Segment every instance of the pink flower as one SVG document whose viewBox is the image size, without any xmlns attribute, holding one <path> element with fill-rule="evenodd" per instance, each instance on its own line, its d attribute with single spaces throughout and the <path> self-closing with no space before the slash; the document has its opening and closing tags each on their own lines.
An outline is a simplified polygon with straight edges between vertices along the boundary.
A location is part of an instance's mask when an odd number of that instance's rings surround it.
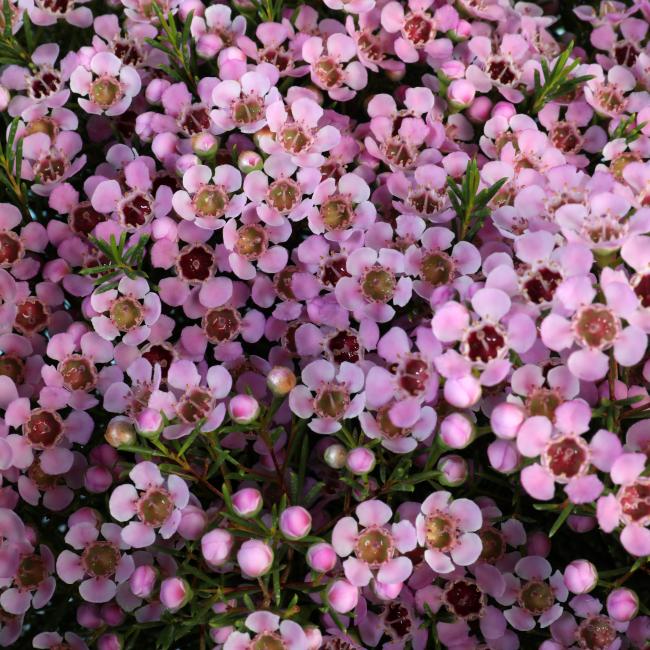
<svg viewBox="0 0 650 650">
<path fill-rule="evenodd" d="M 94 522 L 82 522 L 71 525 L 64 540 L 77 551 L 63 550 L 57 558 L 56 567 L 58 576 L 68 585 L 81 581 L 78 592 L 85 601 L 95 603 L 105 603 L 114 598 L 118 585 L 129 579 L 135 567 L 133 558 L 122 551 L 130 547 L 121 538 L 121 527 L 107 522 L 100 527 Z M 104 539 L 100 540 L 100 532 Z"/>
<path fill-rule="evenodd" d="M 310 66 L 312 82 L 322 89 L 327 90 L 330 98 L 339 101 L 347 101 L 353 98 L 359 90 L 363 89 L 367 84 L 368 78 L 366 69 L 360 61 L 352 60 L 356 55 L 356 48 L 354 40 L 345 34 L 336 33 L 329 36 L 324 44 L 322 37 L 314 36 L 306 40 L 302 47 L 302 57 Z"/>
<path fill-rule="evenodd" d="M 191 29 L 192 36 L 196 41 L 197 54 L 203 58 L 210 59 L 225 47 L 236 41 L 246 33 L 246 18 L 242 15 L 232 17 L 232 8 L 226 5 L 211 5 L 206 8 L 203 15 L 194 15 L 192 20 Z"/>
<path fill-rule="evenodd" d="M 609 117 L 616 117 L 627 110 L 628 99 L 625 94 L 629 92 L 636 86 L 636 81 L 632 73 L 624 67 L 619 65 L 613 66 L 605 75 L 603 70 L 598 64 L 578 66 L 576 73 L 581 75 L 590 74 L 595 78 L 588 80 L 584 88 L 585 99 L 595 109 L 598 114 Z"/>
<path fill-rule="evenodd" d="M 357 417 L 363 409 L 365 402 L 365 394 L 362 390 L 364 385 L 363 371 L 359 367 L 347 362 L 342 362 L 337 370 L 333 363 L 321 359 L 312 362 L 303 369 L 301 377 L 304 385 L 300 384 L 293 389 L 289 395 L 289 404 L 292 411 L 299 417 L 307 419 L 317 416 L 309 421 L 309 429 L 322 434 L 332 434 L 341 429 L 340 420 Z"/>
<path fill-rule="evenodd" d="M 157 530 L 163 539 L 168 539 L 176 532 L 181 520 L 181 510 L 188 504 L 189 492 L 186 482 L 174 474 L 164 480 L 158 467 L 149 461 L 139 462 L 128 474 L 135 485 L 125 484 L 118 486 L 111 495 L 109 502 L 109 508 L 112 516 L 120 522 L 130 522 L 121 532 L 122 541 L 136 548 L 142 548 L 155 543 Z M 130 521 L 136 515 L 139 521 Z"/>
<path fill-rule="evenodd" d="M 56 25 L 59 20 L 63 19 L 71 26 L 82 28 L 89 27 L 92 23 L 93 15 L 90 9 L 86 7 L 81 7 L 77 5 L 85 4 L 88 0 L 72 0 L 61 6 L 55 4 L 53 5 L 42 0 L 27 0 L 22 3 L 32 22 L 36 25 L 45 27 Z"/>
<path fill-rule="evenodd" d="M 249 615 L 245 620 L 246 627 L 253 633 L 233 631 L 224 642 L 223 650 L 247 650 L 252 647 L 265 647 L 272 644 L 297 650 L 308 650 L 309 646 L 305 633 L 301 627 L 295 622 L 287 619 L 280 622 L 280 617 L 267 611 L 258 611 Z"/>
<path fill-rule="evenodd" d="M 64 643 L 72 650 L 88 650 L 88 646 L 84 642 L 79 636 L 71 632 L 67 632 L 62 636 L 56 632 L 41 632 L 33 637 L 33 647 L 45 650 L 58 650 Z"/>
<path fill-rule="evenodd" d="M 371 500 L 359 504 L 355 511 L 361 530 L 353 517 L 344 517 L 339 519 L 332 532 L 332 543 L 338 555 L 347 559 L 343 563 L 344 573 L 349 582 L 356 587 L 365 587 L 373 580 L 386 585 L 404 583 L 412 573 L 412 563 L 410 559 L 400 554 L 412 551 L 416 546 L 417 540 L 414 526 L 407 519 L 388 526 L 392 513 L 391 508 L 381 501 Z M 348 557 L 353 553 L 355 557 Z"/>
<path fill-rule="evenodd" d="M 426 549 L 424 556 L 427 563 L 435 572 L 443 574 L 451 573 L 456 566 L 467 566 L 474 563 L 480 556 L 482 548 L 481 538 L 476 533 L 481 527 L 483 518 L 480 509 L 474 502 L 467 499 L 451 500 L 451 493 L 444 491 L 438 491 L 426 498 L 416 519 L 416 527 L 418 544 Z"/>
</svg>

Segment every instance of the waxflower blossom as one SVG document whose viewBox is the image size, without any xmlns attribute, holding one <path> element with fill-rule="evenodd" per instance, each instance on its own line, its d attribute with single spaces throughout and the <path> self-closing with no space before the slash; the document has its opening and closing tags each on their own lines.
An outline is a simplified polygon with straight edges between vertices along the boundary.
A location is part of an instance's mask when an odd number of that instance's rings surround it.
<svg viewBox="0 0 650 650">
<path fill-rule="evenodd" d="M 163 479 L 159 469 L 150 461 L 143 461 L 135 466 L 128 475 L 134 484 L 124 484 L 119 486 L 112 492 L 109 504 L 111 515 L 119 522 L 129 522 L 121 532 L 121 540 L 135 548 L 147 547 L 155 541 L 157 529 L 163 540 L 171 537 L 179 526 L 181 518 L 181 511 L 188 503 L 189 493 L 186 483 L 175 474 Z M 129 521 L 137 516 L 138 521 Z"/>
<path fill-rule="evenodd" d="M 248 616 L 245 621 L 246 627 L 255 635 L 251 637 L 251 633 L 234 631 L 227 637 L 223 646 L 225 650 L 243 650 L 252 646 L 264 647 L 270 644 L 279 644 L 299 650 L 304 650 L 309 647 L 304 630 L 294 621 L 286 620 L 280 622 L 280 618 L 276 615 L 266 611 L 258 611 Z"/>
</svg>

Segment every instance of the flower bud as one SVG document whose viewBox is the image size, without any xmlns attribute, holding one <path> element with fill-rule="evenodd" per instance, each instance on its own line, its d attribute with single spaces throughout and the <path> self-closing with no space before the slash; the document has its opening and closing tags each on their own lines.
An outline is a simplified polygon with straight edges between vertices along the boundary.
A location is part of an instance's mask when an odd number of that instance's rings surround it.
<svg viewBox="0 0 650 650">
<path fill-rule="evenodd" d="M 205 529 L 207 522 L 207 516 L 204 510 L 200 507 L 189 504 L 181 512 L 182 517 L 177 531 L 181 537 L 187 540 L 196 540 L 200 538 Z"/>
<path fill-rule="evenodd" d="M 574 594 L 584 594 L 588 593 L 594 589 L 598 581 L 598 573 L 596 567 L 590 562 L 583 559 L 572 561 L 567 567 L 564 572 L 564 581 L 567 588 Z"/>
<path fill-rule="evenodd" d="M 247 174 L 253 171 L 261 170 L 263 167 L 263 159 L 258 152 L 251 150 L 243 151 L 239 154 L 237 164 L 239 169 L 242 173 Z"/>
<path fill-rule="evenodd" d="M 459 455 L 449 455 L 441 458 L 437 464 L 437 469 L 443 474 L 438 481 L 443 485 L 453 487 L 461 485 L 466 481 L 468 474 L 468 468 L 467 461 Z"/>
<path fill-rule="evenodd" d="M 97 641 L 97 650 L 122 650 L 123 644 L 121 637 L 112 633 L 107 634 L 103 634 Z"/>
<path fill-rule="evenodd" d="M 349 583 L 347 580 L 341 579 L 333 582 L 328 588 L 326 594 L 327 601 L 332 609 L 339 613 L 343 614 L 349 612 L 355 608 L 358 602 L 359 592 L 358 588 Z"/>
<path fill-rule="evenodd" d="M 149 408 L 145 408 L 136 415 L 136 427 L 139 434 L 145 438 L 156 438 L 161 432 L 164 425 L 164 421 L 160 411 Z"/>
<path fill-rule="evenodd" d="M 496 406 L 492 412 L 490 418 L 491 428 L 497 437 L 503 439 L 514 439 L 517 435 L 518 430 L 526 418 L 526 414 L 523 408 L 518 405 L 505 402 Z"/>
<path fill-rule="evenodd" d="M 311 529 L 312 523 L 312 518 L 309 512 L 304 508 L 300 506 L 292 506 L 287 508 L 281 513 L 279 523 L 282 532 L 289 540 L 298 540 L 308 535 Z"/>
<path fill-rule="evenodd" d="M 637 594 L 629 588 L 622 587 L 613 590 L 608 596 L 606 602 L 607 611 L 611 618 L 618 622 L 623 623 L 630 621 L 637 615 L 639 607 L 639 600 Z"/>
<path fill-rule="evenodd" d="M 103 622 L 99 614 L 98 606 L 88 603 L 83 603 L 77 608 L 76 615 L 77 623 L 84 628 L 93 630 L 97 629 L 103 625 Z"/>
<path fill-rule="evenodd" d="M 244 575 L 248 577 L 255 578 L 265 575 L 272 567 L 274 559 L 274 555 L 272 550 L 269 545 L 259 540 L 248 540 L 242 544 L 237 554 L 237 561 Z"/>
<path fill-rule="evenodd" d="M 536 531 L 528 535 L 527 546 L 527 554 L 537 556 L 546 557 L 550 554 L 551 548 L 551 541 L 548 535 L 542 531 Z"/>
<path fill-rule="evenodd" d="M 126 617 L 124 610 L 115 602 L 112 602 L 101 605 L 100 614 L 104 623 L 111 627 L 115 627 L 121 625 L 124 621 Z"/>
<path fill-rule="evenodd" d="M 153 593 L 158 575 L 156 570 L 151 565 L 143 565 L 136 567 L 129 580 L 129 586 L 132 593 L 139 598 L 146 599 L 150 597 Z"/>
<path fill-rule="evenodd" d="M 440 425 L 440 438 L 445 445 L 453 449 L 462 449 L 471 443 L 475 435 L 475 426 L 468 418 L 459 413 L 452 413 L 443 420 Z"/>
<path fill-rule="evenodd" d="M 498 471 L 504 473 L 510 473 L 516 469 L 520 461 L 520 457 L 515 445 L 512 441 L 502 440 L 495 440 L 487 447 L 488 458 L 492 467 Z"/>
<path fill-rule="evenodd" d="M 108 490 L 114 480 L 111 472 L 107 467 L 97 466 L 93 466 L 88 468 L 84 476 L 84 486 L 88 492 L 95 494 L 99 494 Z"/>
<path fill-rule="evenodd" d="M 451 105 L 451 107 L 457 110 L 462 110 L 470 106 L 475 98 L 476 90 L 473 84 L 465 79 L 454 79 L 450 84 L 447 90 L 447 97 Z"/>
<path fill-rule="evenodd" d="M 257 418 L 260 412 L 259 404 L 255 398 L 249 395 L 243 394 L 233 396 L 228 406 L 228 411 L 231 419 L 238 424 L 250 424 Z"/>
<path fill-rule="evenodd" d="M 472 104 L 465 113 L 465 114 L 472 123 L 481 124 L 485 123 L 489 119 L 493 104 L 489 98 L 485 96 L 478 96 L 472 103 Z"/>
<path fill-rule="evenodd" d="M 468 375 L 458 379 L 448 379 L 444 385 L 443 392 L 445 400 L 451 405 L 460 408 L 470 408 L 478 402 L 482 394 L 480 382 L 473 376 Z"/>
<path fill-rule="evenodd" d="M 319 573 L 326 573 L 332 570 L 336 564 L 337 560 L 337 555 L 332 545 L 328 543 L 323 542 L 312 545 L 307 551 L 306 560 L 308 565 L 315 571 Z"/>
<path fill-rule="evenodd" d="M 125 445 L 133 445 L 136 441 L 136 433 L 131 418 L 124 416 L 116 416 L 110 420 L 106 428 L 105 434 L 105 438 L 109 445 L 115 448 Z"/>
<path fill-rule="evenodd" d="M 201 158 L 208 158 L 214 155 L 218 150 L 220 142 L 217 137 L 210 133 L 205 132 L 193 135 L 191 139 L 192 149 L 195 154 Z"/>
<path fill-rule="evenodd" d="M 296 375 L 291 369 L 284 366 L 276 366 L 272 368 L 267 376 L 267 385 L 270 391 L 275 395 L 281 397 L 287 395 L 296 385 Z"/>
<path fill-rule="evenodd" d="M 364 447 L 359 447 L 352 450 L 347 454 L 346 465 L 347 469 L 352 473 L 358 475 L 368 474 L 375 466 L 375 455 L 373 451 Z"/>
<path fill-rule="evenodd" d="M 228 560 L 234 544 L 234 539 L 231 533 L 226 530 L 220 529 L 214 529 L 203 536 L 201 540 L 201 550 L 203 558 L 211 568 L 215 569 L 221 566 Z"/>
<path fill-rule="evenodd" d="M 238 516 L 245 518 L 255 517 L 261 510 L 263 503 L 263 499 L 260 491 L 254 488 L 242 488 L 233 494 L 231 498 L 233 509 Z"/>
<path fill-rule="evenodd" d="M 323 643 L 323 639 L 321 631 L 315 626 L 311 625 L 304 628 L 304 632 L 307 638 L 307 650 L 319 650 Z"/>
<path fill-rule="evenodd" d="M 347 455 L 347 451 L 343 445 L 337 443 L 329 446 L 324 453 L 324 459 L 326 464 L 333 469 L 340 469 L 345 466 Z"/>
<path fill-rule="evenodd" d="M 177 611 L 186 605 L 192 599 L 192 592 L 189 583 L 184 579 L 176 577 L 173 577 L 163 580 L 160 590 L 160 600 L 165 607 L 173 612 Z"/>
</svg>

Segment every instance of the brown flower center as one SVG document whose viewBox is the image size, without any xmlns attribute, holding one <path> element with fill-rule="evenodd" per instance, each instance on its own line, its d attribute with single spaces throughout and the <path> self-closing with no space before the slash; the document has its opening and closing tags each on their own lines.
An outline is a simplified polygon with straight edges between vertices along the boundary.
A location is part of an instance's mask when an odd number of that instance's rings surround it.
<svg viewBox="0 0 650 650">
<path fill-rule="evenodd" d="M 425 523 L 425 541 L 428 547 L 433 550 L 446 551 L 452 548 L 455 543 L 458 533 L 455 521 L 448 515 L 438 511 L 427 516 Z"/>
<path fill-rule="evenodd" d="M 577 339 L 583 346 L 603 350 L 610 348 L 613 344 L 620 331 L 620 322 L 618 318 L 611 309 L 603 305 L 597 304 L 592 304 L 584 307 L 577 312 L 573 319 L 573 326 Z"/>
<path fill-rule="evenodd" d="M 41 556 L 32 553 L 21 558 L 16 574 L 16 582 L 19 588 L 23 590 L 32 590 L 37 589 L 42 582 L 47 578 L 47 571 L 45 562 Z"/>
<path fill-rule="evenodd" d="M 216 344 L 232 340 L 236 337 L 240 330 L 241 318 L 237 310 L 231 307 L 221 307 L 208 310 L 202 320 L 202 327 L 208 339 L 211 343 Z"/>
<path fill-rule="evenodd" d="M 114 105 L 122 98 L 123 94 L 120 83 L 116 78 L 105 75 L 93 81 L 90 87 L 89 95 L 92 101 L 102 108 L 106 109 Z"/>
<path fill-rule="evenodd" d="M 268 191 L 267 199 L 270 206 L 282 214 L 290 213 L 300 202 L 302 194 L 299 184 L 291 179 L 278 179 L 270 184 Z"/>
<path fill-rule="evenodd" d="M 142 522 L 152 527 L 158 527 L 165 523 L 172 513 L 174 506 L 170 493 L 165 488 L 150 488 L 141 498 L 138 505 L 138 515 Z"/>
<path fill-rule="evenodd" d="M 97 374 L 95 366 L 89 359 L 77 354 L 74 354 L 61 361 L 57 369 L 63 378 L 65 387 L 72 391 L 79 390 L 85 391 L 89 390 L 95 386 L 97 378 Z"/>
<path fill-rule="evenodd" d="M 238 237 L 235 246 L 235 252 L 250 261 L 255 260 L 265 253 L 268 247 L 268 236 L 265 229 L 260 224 L 243 225 L 237 232 Z"/>
<path fill-rule="evenodd" d="M 27 421 L 24 426 L 25 435 L 33 447 L 39 449 L 45 449 L 50 448 L 56 445 L 63 435 L 63 421 L 60 415 L 56 412 L 39 408 L 32 411 Z"/>
<path fill-rule="evenodd" d="M 144 319 L 144 315 L 142 306 L 139 301 L 129 296 L 119 296 L 113 303 L 110 308 L 110 317 L 112 322 L 119 331 L 124 332 L 130 331 L 140 326 Z"/>
<path fill-rule="evenodd" d="M 519 604 L 530 613 L 534 615 L 539 615 L 549 610 L 555 602 L 555 597 L 551 588 L 547 583 L 539 580 L 531 580 L 522 587 L 519 596 Z"/>
<path fill-rule="evenodd" d="M 396 285 L 396 279 L 394 273 L 388 269 L 378 264 L 376 264 L 364 272 L 361 279 L 361 292 L 368 302 L 377 303 L 387 303 L 393 297 Z"/>
<path fill-rule="evenodd" d="M 209 415 L 214 405 L 214 401 L 212 395 L 207 389 L 199 387 L 195 387 L 186 392 L 182 397 L 176 407 L 179 417 L 185 422 L 191 424 L 195 423 Z"/>
<path fill-rule="evenodd" d="M 357 558 L 368 564 L 372 568 L 376 568 L 393 558 L 395 548 L 391 536 L 384 530 L 378 527 L 374 526 L 365 529 L 358 537 L 355 544 L 355 554 Z"/>
<path fill-rule="evenodd" d="M 576 636 L 579 647 L 588 650 L 605 650 L 611 646 L 616 639 L 616 630 L 612 622 L 608 617 L 601 615 L 591 616 L 583 621 L 580 625 L 577 631 Z"/>
<path fill-rule="evenodd" d="M 327 230 L 334 231 L 346 229 L 351 223 L 354 216 L 354 212 L 349 199 L 342 195 L 338 194 L 330 197 L 320 206 L 320 215 Z"/>
<path fill-rule="evenodd" d="M 94 541 L 85 548 L 81 558 L 82 565 L 87 574 L 93 577 L 100 578 L 108 578 L 114 574 L 120 561 L 120 552 L 116 545 L 109 541 Z"/>
<path fill-rule="evenodd" d="M 332 57 L 324 56 L 319 59 L 314 66 L 314 72 L 317 78 L 325 88 L 332 89 L 340 87 L 343 82 L 343 69 Z"/>
</svg>

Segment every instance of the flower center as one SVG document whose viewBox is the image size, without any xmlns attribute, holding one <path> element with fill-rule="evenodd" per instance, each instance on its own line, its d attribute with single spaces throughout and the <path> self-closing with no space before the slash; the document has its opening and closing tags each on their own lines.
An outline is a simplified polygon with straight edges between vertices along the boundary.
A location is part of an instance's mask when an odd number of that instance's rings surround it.
<svg viewBox="0 0 650 650">
<path fill-rule="evenodd" d="M 18 303 L 14 326 L 21 334 L 27 335 L 39 332 L 45 329 L 48 323 L 49 317 L 49 309 L 42 301 L 34 297 L 30 297 Z"/>
<path fill-rule="evenodd" d="M 42 68 L 34 75 L 29 79 L 28 86 L 28 91 L 33 99 L 40 100 L 57 92 L 61 86 L 61 77 L 58 71 L 48 66 Z"/>
<path fill-rule="evenodd" d="M 29 135 L 36 133 L 43 133 L 47 135 L 52 142 L 56 137 L 60 130 L 58 125 L 52 118 L 42 117 L 29 122 L 26 128 L 26 133 Z"/>
<path fill-rule="evenodd" d="M 602 85 L 597 90 L 595 94 L 595 98 L 599 107 L 609 114 L 617 115 L 624 111 L 627 105 L 627 101 L 624 95 L 617 86 Z"/>
<path fill-rule="evenodd" d="M 389 412 L 392 405 L 386 405 L 378 409 L 376 416 L 376 422 L 383 435 L 390 440 L 398 440 L 407 437 L 411 433 L 409 429 L 399 427 L 393 424 L 392 420 L 390 419 Z"/>
<path fill-rule="evenodd" d="M 232 340 L 236 337 L 240 330 L 241 318 L 237 310 L 231 307 L 220 307 L 208 310 L 202 320 L 202 328 L 206 334 L 206 336 L 211 343 L 216 344 Z"/>
<path fill-rule="evenodd" d="M 113 52 L 125 65 L 134 66 L 140 64 L 143 60 L 143 56 L 136 42 L 132 40 L 124 38 L 118 38 L 113 41 L 112 47 Z"/>
<path fill-rule="evenodd" d="M 521 590 L 519 596 L 519 604 L 529 612 L 534 615 L 538 615 L 544 613 L 552 607 L 555 601 L 555 597 L 551 588 L 547 583 L 539 580 L 531 580 L 524 585 Z"/>
<path fill-rule="evenodd" d="M 260 52 L 259 57 L 260 61 L 266 62 L 272 64 L 281 72 L 283 72 L 292 67 L 292 58 L 283 47 L 269 47 Z"/>
<path fill-rule="evenodd" d="M 433 550 L 446 551 L 452 548 L 456 541 L 457 535 L 457 527 L 455 521 L 447 514 L 438 511 L 427 516 L 425 523 L 425 540 L 428 547 Z"/>
<path fill-rule="evenodd" d="M 68 164 L 64 156 L 53 153 L 42 158 L 37 164 L 34 169 L 36 178 L 42 183 L 53 183 L 63 178 L 66 172 Z"/>
<path fill-rule="evenodd" d="M 569 479 L 581 474 L 588 466 L 588 448 L 585 442 L 581 439 L 570 436 L 559 441 L 550 443 L 544 453 L 544 461 L 557 480 L 559 478 Z"/>
<path fill-rule="evenodd" d="M 86 547 L 82 555 L 81 561 L 85 571 L 89 575 L 96 578 L 108 578 L 114 574 L 120 561 L 120 552 L 116 545 L 109 541 L 94 541 Z"/>
<path fill-rule="evenodd" d="M 335 287 L 341 277 L 350 277 L 346 266 L 347 258 L 343 256 L 337 256 L 335 257 L 331 257 L 324 261 L 321 266 L 320 277 L 322 283 L 326 286 Z"/>
<path fill-rule="evenodd" d="M 54 14 L 62 15 L 66 14 L 69 9 L 71 4 L 73 4 L 73 0 L 38 0 L 38 2 L 44 10 Z"/>
<path fill-rule="evenodd" d="M 339 364 L 345 361 L 352 363 L 356 363 L 360 361 L 361 357 L 361 347 L 358 337 L 355 332 L 348 330 L 342 330 L 331 336 L 327 342 L 326 347 L 330 357 L 333 361 Z"/>
<path fill-rule="evenodd" d="M 338 194 L 327 199 L 320 207 L 320 216 L 327 230 L 344 230 L 350 225 L 354 216 L 354 212 L 349 199 L 342 195 Z"/>
<path fill-rule="evenodd" d="M 293 291 L 292 284 L 294 275 L 298 272 L 298 268 L 294 266 L 288 266 L 274 276 L 274 286 L 278 296 L 284 300 L 291 301 L 296 300 L 296 297 Z"/>
<path fill-rule="evenodd" d="M 63 435 L 64 428 L 61 416 L 57 412 L 39 408 L 32 411 L 24 427 L 25 433 L 27 438 L 33 447 L 37 449 L 46 449 L 55 446 Z"/>
<path fill-rule="evenodd" d="M 127 409 L 127 415 L 134 417 L 147 407 L 152 393 L 152 385 L 147 382 L 137 382 L 132 385 L 129 403 Z"/>
<path fill-rule="evenodd" d="M 187 246 L 180 252 L 177 263 L 177 271 L 182 278 L 192 284 L 199 284 L 205 281 L 211 277 L 214 266 L 214 254 L 211 248 L 204 244 L 194 244 Z"/>
<path fill-rule="evenodd" d="M 88 359 L 80 355 L 74 354 L 69 356 L 60 363 L 58 367 L 59 372 L 63 378 L 64 386 L 70 390 L 80 390 L 85 391 L 89 390 L 95 386 L 97 378 L 97 373 L 94 364 Z"/>
<path fill-rule="evenodd" d="M 207 389 L 199 387 L 195 387 L 185 393 L 177 405 L 176 409 L 179 416 L 184 422 L 191 424 L 195 423 L 209 415 L 214 405 L 214 401 L 211 393 Z"/>
<path fill-rule="evenodd" d="M 462 351 L 465 356 L 472 361 L 485 363 L 503 356 L 507 350 L 505 339 L 505 333 L 500 326 L 486 323 L 473 328 L 466 337 L 462 347 Z"/>
<path fill-rule="evenodd" d="M 613 47 L 613 53 L 616 60 L 619 65 L 624 65 L 628 67 L 633 66 L 639 56 L 639 52 L 632 43 L 625 41 L 620 41 Z"/>
<path fill-rule="evenodd" d="M 350 396 L 348 391 L 343 385 L 332 382 L 324 385 L 320 388 L 314 400 L 314 410 L 319 417 L 338 419 L 342 417 L 349 406 L 350 400 Z"/>
<path fill-rule="evenodd" d="M 174 352 L 168 344 L 162 343 L 164 344 L 156 344 L 151 346 L 142 353 L 142 356 L 150 362 L 153 366 L 158 365 L 160 366 L 162 378 L 165 379 L 168 373 L 169 367 L 175 358 Z"/>
<path fill-rule="evenodd" d="M 19 357 L 9 354 L 0 355 L 0 376 L 6 376 L 12 379 L 18 385 L 24 381 L 24 374 L 25 362 Z"/>
<path fill-rule="evenodd" d="M 505 57 L 495 56 L 489 58 L 486 64 L 485 73 L 494 81 L 501 84 L 511 86 L 517 81 L 518 76 L 511 64 Z"/>
<path fill-rule="evenodd" d="M 138 514 L 142 522 L 152 527 L 158 527 L 165 523 L 172 513 L 174 508 L 172 499 L 170 494 L 165 488 L 151 488 L 140 498 L 138 509 Z"/>
<path fill-rule="evenodd" d="M 193 200 L 193 206 L 196 213 L 201 217 L 206 217 L 219 218 L 224 214 L 229 202 L 228 196 L 224 189 L 220 187 L 212 185 L 205 185 L 197 192 Z"/>
<path fill-rule="evenodd" d="M 395 548 L 391 536 L 384 530 L 376 526 L 372 526 L 365 529 L 358 537 L 355 544 L 355 555 L 372 568 L 376 568 L 393 558 Z"/>
<path fill-rule="evenodd" d="M 16 582 L 19 588 L 23 590 L 32 590 L 37 589 L 42 582 L 47 578 L 47 571 L 44 560 L 40 555 L 32 554 L 23 557 L 20 561 L 16 574 Z"/>
<path fill-rule="evenodd" d="M 504 556 L 506 549 L 506 544 L 504 536 L 500 531 L 493 527 L 489 526 L 482 529 L 478 533 L 482 543 L 482 549 L 480 559 L 491 564 L 496 562 Z"/>
<path fill-rule="evenodd" d="M 424 15 L 419 13 L 410 13 L 406 16 L 402 31 L 403 35 L 410 43 L 416 47 L 422 47 L 430 41 L 435 36 L 436 28 L 434 23 L 431 19 Z"/>
<path fill-rule="evenodd" d="M 387 633 L 396 641 L 405 639 L 410 634 L 412 627 L 412 621 L 408 610 L 402 605 L 394 602 L 386 606 L 384 613 L 384 623 Z"/>
<path fill-rule="evenodd" d="M 314 66 L 314 71 L 317 78 L 326 89 L 332 89 L 340 87 L 343 82 L 343 72 L 342 68 L 332 57 L 324 56 L 319 59 Z"/>
<path fill-rule="evenodd" d="M 449 582 L 446 587 L 443 595 L 443 599 L 448 610 L 459 618 L 466 620 L 475 620 L 479 618 L 483 612 L 486 601 L 484 594 L 473 581 L 463 579 Z"/>
<path fill-rule="evenodd" d="M 124 225 L 133 229 L 137 229 L 149 222 L 153 212 L 153 200 L 150 195 L 139 192 L 133 192 L 121 202 L 119 211 Z"/>
<path fill-rule="evenodd" d="M 390 164 L 400 168 L 409 168 L 413 166 L 416 156 L 416 152 L 413 147 L 406 142 L 399 136 L 393 136 L 384 142 L 382 146 L 383 153 Z"/>
<path fill-rule="evenodd" d="M 442 210 L 445 204 L 442 196 L 434 190 L 417 188 L 419 189 L 410 191 L 407 200 L 408 205 L 414 209 L 420 215 L 430 216 Z M 431 253 L 430 256 L 437 255 L 446 255 L 437 251 L 435 253 Z"/>
<path fill-rule="evenodd" d="M 268 236 L 264 228 L 258 224 L 242 226 L 237 233 L 238 237 L 235 246 L 235 252 L 250 261 L 258 259 L 268 249 Z"/>
<path fill-rule="evenodd" d="M 300 201 L 302 194 L 299 184 L 291 179 L 278 179 L 269 185 L 268 196 L 268 202 L 274 209 L 281 213 L 288 213 L 296 207 Z"/>
<path fill-rule="evenodd" d="M 249 650 L 286 650 L 287 646 L 280 636 L 274 632 L 266 631 L 258 634 L 253 638 L 249 646 Z"/>
<path fill-rule="evenodd" d="M 631 283 L 636 294 L 644 308 L 650 308 L 650 272 L 645 274 L 636 274 L 632 279 Z M 0 255 L 1 253 L 1 247 L 0 249 Z"/>
<path fill-rule="evenodd" d="M 106 216 L 96 211 L 92 206 L 89 201 L 85 201 L 76 206 L 73 211 L 69 214 L 68 223 L 72 231 L 78 234 L 88 236 L 99 223 L 106 221 Z"/>
<path fill-rule="evenodd" d="M 603 305 L 593 304 L 584 307 L 578 311 L 573 320 L 573 328 L 579 343 L 585 347 L 593 348 L 603 350 L 610 348 L 620 331 L 620 322 L 618 318 L 611 309 Z"/>
<path fill-rule="evenodd" d="M 61 476 L 45 474 L 41 467 L 38 459 L 35 459 L 28 469 L 27 471 L 27 475 L 33 482 L 39 490 L 44 492 L 52 489 L 63 482 Z"/>
<path fill-rule="evenodd" d="M 450 282 L 454 274 L 454 263 L 449 255 L 441 251 L 434 251 L 424 255 L 421 261 L 420 268 L 420 274 L 424 281 L 435 287 L 446 285 Z"/>
<path fill-rule="evenodd" d="M 576 637 L 579 647 L 589 650 L 605 650 L 611 646 L 616 639 L 616 631 L 610 619 L 606 616 L 599 615 L 589 617 L 582 622 L 577 630 Z"/>
<path fill-rule="evenodd" d="M 379 37 L 371 33 L 368 29 L 365 29 L 359 33 L 357 40 L 357 46 L 359 50 L 367 60 L 377 63 L 382 62 L 385 56 Z"/>
<path fill-rule="evenodd" d="M 641 525 L 646 525 L 650 520 L 650 478 L 646 477 L 639 477 L 633 484 L 622 487 L 618 495 L 618 500 L 620 504 L 624 518 L 631 523 L 635 523 Z"/>
<path fill-rule="evenodd" d="M 554 124 L 550 131 L 550 140 L 554 147 L 566 153 L 573 154 L 577 153 L 582 149 L 583 139 L 579 131 L 573 122 L 560 121 Z"/>
<path fill-rule="evenodd" d="M 401 363 L 398 372 L 400 387 L 409 394 L 413 396 L 421 395 L 425 389 L 430 376 L 429 365 L 419 357 L 411 356 Z"/>
<path fill-rule="evenodd" d="M 9 267 L 22 258 L 24 251 L 24 247 L 18 235 L 12 231 L 4 231 L 0 233 L 0 267 L 5 268 Z"/>
<path fill-rule="evenodd" d="M 313 138 L 311 134 L 300 125 L 296 123 L 292 123 L 283 127 L 279 133 L 279 141 L 285 151 L 291 154 L 299 154 L 309 148 L 313 142 Z"/>
<path fill-rule="evenodd" d="M 375 303 L 387 303 L 393 297 L 396 285 L 396 279 L 393 272 L 380 265 L 376 264 L 365 271 L 361 279 L 361 290 L 363 295 L 367 301 Z"/>
<path fill-rule="evenodd" d="M 123 94 L 120 83 L 116 78 L 107 75 L 103 75 L 91 83 L 89 94 L 92 100 L 102 108 L 106 109 L 118 102 L 122 98 Z"/>
<path fill-rule="evenodd" d="M 238 125 L 243 126 L 253 124 L 263 118 L 264 110 L 264 102 L 258 97 L 253 95 L 237 100 L 233 103 L 232 110 L 232 120 Z"/>
<path fill-rule="evenodd" d="M 199 105 L 188 108 L 180 121 L 181 128 L 189 135 L 196 135 L 208 131 L 211 125 L 211 121 L 208 111 L 205 107 Z"/>
<path fill-rule="evenodd" d="M 538 267 L 537 269 L 526 272 L 523 284 L 523 291 L 528 300 L 535 304 L 544 304 L 552 301 L 555 292 L 558 286 L 563 279 L 561 274 L 555 270 L 547 267 Z"/>
<path fill-rule="evenodd" d="M 553 422 L 555 419 L 555 411 L 564 401 L 560 394 L 557 390 L 545 388 L 535 388 L 529 395 L 526 401 L 526 407 L 527 411 L 530 416 L 544 416 Z"/>
<path fill-rule="evenodd" d="M 114 325 L 122 332 L 128 332 L 140 326 L 144 319 L 143 309 L 138 300 L 128 296 L 121 296 L 113 302 L 110 308 L 110 318 Z"/>
</svg>

